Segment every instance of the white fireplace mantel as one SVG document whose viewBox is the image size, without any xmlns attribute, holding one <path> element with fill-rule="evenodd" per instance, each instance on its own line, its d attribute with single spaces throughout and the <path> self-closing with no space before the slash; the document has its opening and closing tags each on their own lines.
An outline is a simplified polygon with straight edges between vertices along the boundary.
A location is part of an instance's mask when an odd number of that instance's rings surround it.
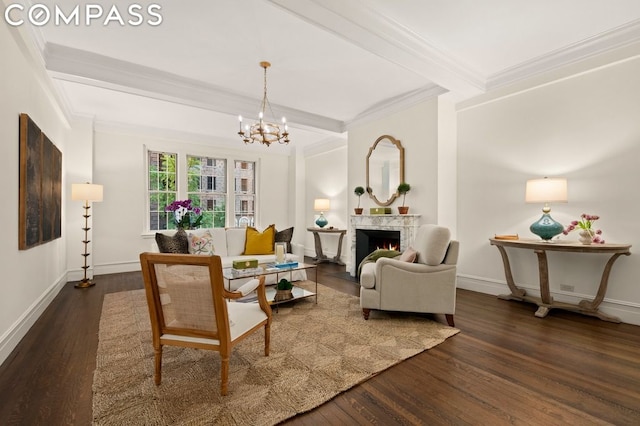
<svg viewBox="0 0 640 426">
<path fill-rule="evenodd" d="M 400 251 L 404 251 L 415 237 L 418 228 L 421 215 L 417 214 L 408 214 L 404 215 L 394 214 L 382 214 L 378 215 L 351 215 L 350 219 L 349 230 L 351 237 L 351 252 L 350 275 L 355 277 L 358 264 L 355 266 L 356 256 L 356 229 L 385 230 L 396 231 L 400 231 Z"/>
</svg>

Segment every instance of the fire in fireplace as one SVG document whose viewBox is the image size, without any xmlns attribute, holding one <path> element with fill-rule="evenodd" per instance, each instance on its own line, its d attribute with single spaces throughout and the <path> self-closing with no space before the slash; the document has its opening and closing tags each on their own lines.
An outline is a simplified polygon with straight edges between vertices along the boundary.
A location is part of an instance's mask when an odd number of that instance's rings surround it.
<svg viewBox="0 0 640 426">
<path fill-rule="evenodd" d="M 356 229 L 356 271 L 362 260 L 369 254 L 378 249 L 388 249 L 400 251 L 400 231 L 363 229 Z"/>
</svg>

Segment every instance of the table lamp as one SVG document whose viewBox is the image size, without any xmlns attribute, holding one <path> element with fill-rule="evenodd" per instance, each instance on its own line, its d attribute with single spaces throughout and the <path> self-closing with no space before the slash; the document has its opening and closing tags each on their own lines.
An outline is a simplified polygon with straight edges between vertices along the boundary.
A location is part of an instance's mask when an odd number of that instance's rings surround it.
<svg viewBox="0 0 640 426">
<path fill-rule="evenodd" d="M 543 214 L 541 218 L 530 226 L 530 231 L 545 241 L 549 242 L 553 237 L 561 233 L 564 229 L 563 225 L 552 219 L 549 213 L 551 211 L 549 203 L 554 202 L 567 202 L 567 182 L 565 178 L 550 178 L 546 177 L 541 179 L 531 179 L 526 182 L 526 190 L 525 199 L 526 203 L 545 203 L 542 210 Z"/>
<path fill-rule="evenodd" d="M 322 228 L 327 225 L 328 221 L 324 216 L 322 212 L 330 210 L 330 199 L 314 199 L 314 210 L 320 212 L 320 216 L 318 218 L 315 222 L 318 227 Z"/>
<path fill-rule="evenodd" d="M 88 237 L 88 233 L 91 228 L 88 225 L 88 220 L 90 216 L 89 211 L 90 207 L 89 202 L 101 202 L 103 199 L 103 185 L 85 183 L 83 184 L 72 184 L 71 195 L 72 200 L 85 201 L 83 206 L 84 212 L 83 216 L 85 220 L 84 227 L 82 228 L 84 231 L 84 240 L 82 241 L 84 245 L 84 252 L 82 255 L 84 258 L 84 264 L 82 267 L 84 271 L 84 278 L 74 286 L 77 288 L 85 288 L 93 286 L 95 284 L 91 279 L 87 278 L 87 269 L 89 268 L 87 260 L 90 254 L 88 251 L 88 245 L 90 241 Z"/>
</svg>

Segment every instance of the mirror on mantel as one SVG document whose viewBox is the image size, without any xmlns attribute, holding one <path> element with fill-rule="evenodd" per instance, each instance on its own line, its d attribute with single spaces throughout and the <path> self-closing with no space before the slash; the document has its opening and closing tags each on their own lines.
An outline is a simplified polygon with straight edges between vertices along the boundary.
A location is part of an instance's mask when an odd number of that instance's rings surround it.
<svg viewBox="0 0 640 426">
<path fill-rule="evenodd" d="M 401 144 L 400 141 L 389 135 L 383 135 L 376 140 L 369 150 L 366 161 L 366 178 L 367 192 L 377 205 L 382 206 L 389 206 L 398 197 L 397 188 L 400 183 L 404 181 L 404 149 Z"/>
</svg>

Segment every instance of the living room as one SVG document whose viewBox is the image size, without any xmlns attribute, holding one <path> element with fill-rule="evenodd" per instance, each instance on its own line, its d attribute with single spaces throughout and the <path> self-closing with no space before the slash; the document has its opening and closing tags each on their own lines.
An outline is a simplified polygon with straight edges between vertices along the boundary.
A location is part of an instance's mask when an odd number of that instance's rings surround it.
<svg viewBox="0 0 640 426">
<path fill-rule="evenodd" d="M 566 226 L 583 213 L 600 215 L 598 223 L 607 242 L 632 244 L 631 255 L 620 259 L 612 270 L 609 287 L 601 310 L 621 318 L 624 323 L 640 325 L 640 290 L 636 284 L 640 266 L 633 249 L 640 244 L 640 200 L 634 191 L 640 175 L 636 162 L 640 155 L 640 78 L 640 41 L 637 18 L 605 40 L 613 46 L 546 68 L 515 81 L 460 101 L 451 92 L 414 99 L 350 124 L 346 133 L 331 132 L 319 143 L 296 147 L 294 119 L 289 117 L 292 141 L 288 147 L 247 146 L 231 131 L 228 139 L 235 138 L 236 146 L 195 134 L 95 121 L 92 117 L 69 115 L 59 100 L 56 84 L 46 69 L 28 28 L 0 25 L 0 51 L 3 55 L 0 114 L 3 167 L 0 173 L 7 184 L 5 192 L 9 203 L 0 216 L 11 227 L 0 253 L 7 276 L 0 285 L 0 361 L 4 361 L 66 283 L 81 278 L 82 205 L 70 198 L 70 184 L 88 181 L 104 185 L 104 200 L 92 206 L 91 252 L 92 274 L 99 275 L 140 270 L 138 253 L 155 249 L 154 232 L 146 228 L 145 149 L 256 162 L 258 187 L 257 229 L 273 224 L 279 229 L 294 225 L 294 243 L 302 247 L 306 256 L 315 256 L 312 235 L 305 230 L 316 220 L 312 202 L 317 198 L 330 198 L 332 208 L 325 214 L 331 226 L 348 230 L 350 217 L 358 202 L 352 188 L 365 185 L 367 151 L 378 137 L 386 133 L 400 140 L 405 150 L 405 178 L 412 188 L 406 198 L 411 213 L 419 214 L 423 223 L 436 223 L 450 228 L 454 237 L 461 242 L 457 288 L 494 295 L 506 292 L 504 271 L 498 251 L 488 243 L 495 234 L 515 234 L 530 239 L 529 225 L 540 217 L 542 205 L 525 203 L 525 181 L 546 176 L 564 176 L 569 184 L 568 203 L 552 204 L 553 218 Z M 19 148 L 18 114 L 27 112 L 63 153 L 62 238 L 28 250 L 18 250 Z M 567 255 L 550 258 L 549 273 L 553 278 L 552 296 L 573 303 L 595 294 L 607 258 Z M 512 267 L 519 283 L 531 293 L 538 291 L 538 271 L 533 253 L 513 253 Z M 350 238 L 344 238 L 342 257 L 350 268 Z M 336 240 L 328 237 L 324 242 L 328 256 L 337 253 Z M 365 209 L 376 206 L 365 194 L 360 201 Z M 255 79 L 261 80 L 257 62 L 266 58 L 256 58 Z M 205 114 L 184 120 L 205 121 Z M 568 234 L 562 240 L 576 240 L 578 235 Z M 229 115 L 234 130 L 238 119 Z M 635 8 L 628 15 L 640 16 Z"/>
</svg>

